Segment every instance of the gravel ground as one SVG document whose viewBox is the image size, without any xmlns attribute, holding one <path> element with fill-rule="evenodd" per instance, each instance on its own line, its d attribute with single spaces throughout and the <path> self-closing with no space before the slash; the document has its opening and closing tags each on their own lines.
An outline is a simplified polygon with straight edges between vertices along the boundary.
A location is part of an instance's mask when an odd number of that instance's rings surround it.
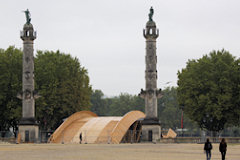
<svg viewBox="0 0 240 160">
<path fill-rule="evenodd" d="M 118 144 L 120 145 L 112 144 L 0 144 L 0 160 L 60 160 L 204 160 L 206 159 L 205 155 L 203 151 L 203 144 Z M 226 157 L 227 160 L 240 160 L 240 144 L 228 144 L 228 149 Z M 221 156 L 218 150 L 218 144 L 213 144 L 212 160 L 221 160 Z"/>
</svg>

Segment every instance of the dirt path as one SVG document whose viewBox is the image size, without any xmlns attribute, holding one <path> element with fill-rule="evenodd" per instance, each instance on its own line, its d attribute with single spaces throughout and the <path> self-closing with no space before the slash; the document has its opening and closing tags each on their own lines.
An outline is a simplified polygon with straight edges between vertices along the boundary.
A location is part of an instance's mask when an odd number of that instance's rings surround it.
<svg viewBox="0 0 240 160">
<path fill-rule="evenodd" d="M 203 152 L 203 144 L 122 144 L 118 145 L 108 144 L 58 144 L 6 144 L 0 144 L 0 160 L 60 160 L 206 160 L 205 155 Z M 227 154 L 227 160 L 240 160 L 240 144 L 234 145 L 229 144 Z M 221 160 L 221 156 L 218 150 L 218 144 L 213 144 L 212 160 Z"/>
</svg>

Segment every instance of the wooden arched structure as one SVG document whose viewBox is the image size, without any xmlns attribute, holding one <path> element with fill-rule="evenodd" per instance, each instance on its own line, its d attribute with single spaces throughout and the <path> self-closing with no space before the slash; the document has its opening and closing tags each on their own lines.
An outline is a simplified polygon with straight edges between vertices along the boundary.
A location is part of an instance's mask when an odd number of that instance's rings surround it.
<svg viewBox="0 0 240 160">
<path fill-rule="evenodd" d="M 68 141 L 72 136 L 70 135 L 75 135 L 75 134 L 78 130 L 78 128 L 82 126 L 88 118 L 94 117 L 98 117 L 97 116 L 95 113 L 88 111 L 79 111 L 81 112 L 77 112 L 72 115 L 63 122 L 51 136 L 49 140 L 49 142 L 54 143 L 60 143 Z"/>
<path fill-rule="evenodd" d="M 71 116 L 64 122 L 58 128 L 49 139 L 50 143 L 80 143 L 80 133 L 82 137 L 82 143 L 115 143 L 117 144 L 121 142 L 123 138 L 126 134 L 131 126 L 135 126 L 139 123 L 135 123 L 140 119 L 145 118 L 145 114 L 140 111 L 133 111 L 129 112 L 122 117 L 98 117 L 95 113 L 88 111 L 83 111 L 75 113 Z"/>
</svg>

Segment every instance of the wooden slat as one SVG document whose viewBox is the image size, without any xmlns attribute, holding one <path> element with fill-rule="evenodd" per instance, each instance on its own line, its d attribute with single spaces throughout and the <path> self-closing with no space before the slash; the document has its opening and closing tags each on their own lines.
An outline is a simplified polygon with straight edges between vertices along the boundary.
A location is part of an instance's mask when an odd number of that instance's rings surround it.
<svg viewBox="0 0 240 160">
<path fill-rule="evenodd" d="M 139 130 L 136 141 L 137 142 L 141 141 L 140 140 L 140 138 L 142 130 L 142 124 L 139 129 Z"/>
</svg>

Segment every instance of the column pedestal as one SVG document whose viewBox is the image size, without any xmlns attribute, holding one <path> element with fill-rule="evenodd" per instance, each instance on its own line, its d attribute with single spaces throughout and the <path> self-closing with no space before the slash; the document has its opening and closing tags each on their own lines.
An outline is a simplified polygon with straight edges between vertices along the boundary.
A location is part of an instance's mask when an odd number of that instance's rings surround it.
<svg viewBox="0 0 240 160">
<path fill-rule="evenodd" d="M 18 128 L 19 126 L 20 142 L 29 143 L 34 143 L 38 142 L 39 138 L 39 127 L 35 120 L 35 118 L 22 118 L 19 123 Z"/>
<path fill-rule="evenodd" d="M 161 139 L 161 127 L 158 119 L 156 118 L 147 118 L 142 121 L 142 135 L 141 140 L 144 142 L 151 142 L 155 143 Z"/>
</svg>

